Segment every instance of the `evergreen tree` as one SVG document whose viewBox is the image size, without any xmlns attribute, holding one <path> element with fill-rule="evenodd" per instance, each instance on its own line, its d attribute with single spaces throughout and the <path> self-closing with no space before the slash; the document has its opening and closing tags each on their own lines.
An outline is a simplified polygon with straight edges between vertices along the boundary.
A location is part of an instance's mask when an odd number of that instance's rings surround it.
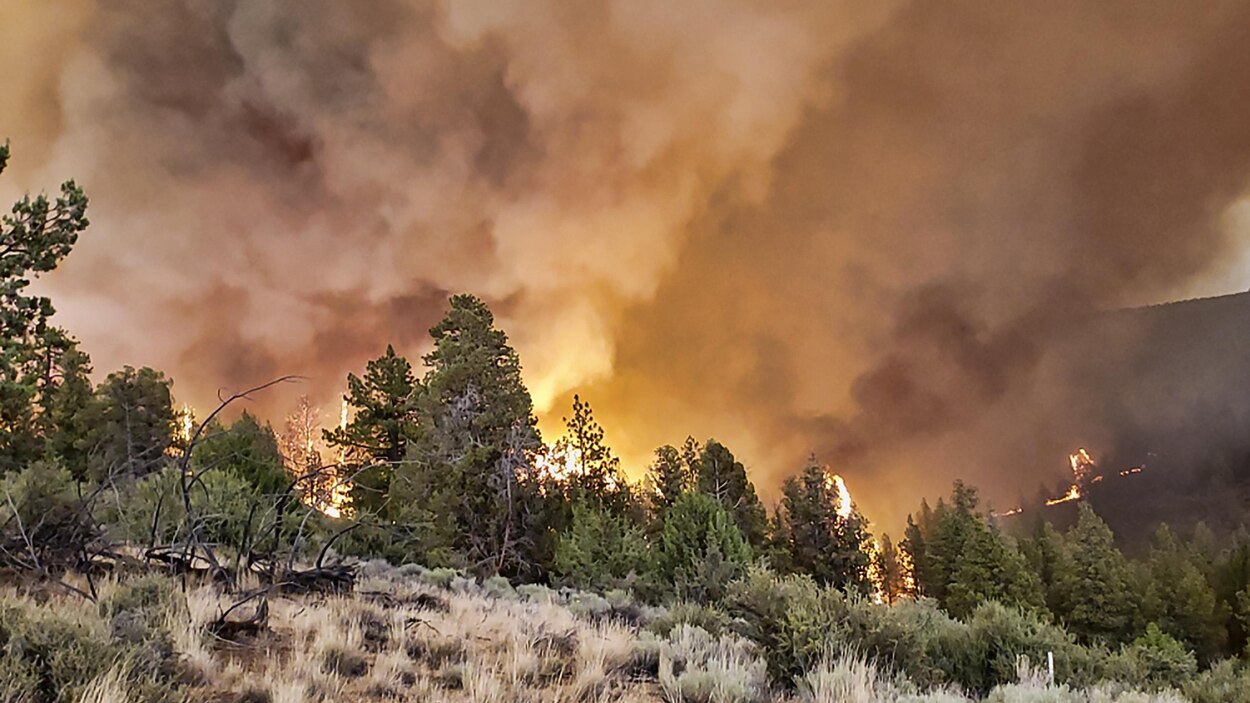
<svg viewBox="0 0 1250 703">
<path fill-rule="evenodd" d="M 1058 566 L 1056 578 L 1056 615 L 1069 631 L 1085 642 L 1101 640 L 1116 643 L 1128 642 L 1135 636 L 1136 596 L 1131 589 L 1131 576 L 1128 562 L 1115 546 L 1112 532 L 1087 503 L 1080 503 L 1077 523 L 1066 534 L 1067 547 Z"/>
<path fill-rule="evenodd" d="M 88 471 L 88 457 L 84 449 L 84 439 L 91 429 L 87 424 L 87 410 L 92 402 L 94 391 L 90 376 L 92 370 L 89 356 L 73 343 L 60 360 L 59 377 L 47 398 L 47 451 L 55 460 L 68 469 L 77 480 L 85 479 Z"/>
<path fill-rule="evenodd" d="M 564 480 L 569 500 L 573 503 L 587 503 L 599 506 L 623 516 L 633 508 L 633 499 L 628 484 L 620 471 L 618 459 L 604 441 L 604 431 L 594 417 L 590 405 L 575 394 L 573 401 L 573 415 L 565 419 L 566 433 L 556 444 L 555 455 L 568 462 L 572 469 Z"/>
<path fill-rule="evenodd" d="M 1233 536 L 1229 548 L 1214 565 L 1212 581 L 1219 606 L 1225 614 L 1224 624 L 1227 635 L 1227 651 L 1238 654 L 1250 654 L 1250 533 L 1242 527 Z"/>
<path fill-rule="evenodd" d="M 285 492 L 291 482 L 284 468 L 283 456 L 279 450 L 277 439 L 271 427 L 261 424 L 250 412 L 244 411 L 229 427 L 216 423 L 210 425 L 195 446 L 192 463 L 198 470 L 227 472 L 247 483 L 257 495 L 273 496 Z"/>
<path fill-rule="evenodd" d="M 1185 644 L 1204 660 L 1213 658 L 1222 649 L 1226 635 L 1223 625 L 1226 615 L 1217 602 L 1215 593 L 1189 551 L 1171 531 L 1166 524 L 1157 529 L 1147 564 L 1149 581 L 1143 607 L 1145 619 L 1152 621 L 1165 633 Z"/>
<path fill-rule="evenodd" d="M 818 582 L 846 590 L 868 593 L 871 588 L 869 573 L 871 561 L 870 537 L 864 518 L 854 511 L 844 518 L 839 514 L 838 495 L 828 471 L 816 463 L 813 459 L 800 475 L 790 477 L 783 485 L 783 496 L 777 512 L 777 544 L 785 554 L 786 567 L 795 571 L 809 574 Z"/>
<path fill-rule="evenodd" d="M 682 494 L 694 489 L 696 466 L 701 449 L 693 439 L 688 437 L 682 450 L 670 445 L 661 446 L 655 450 L 654 459 L 648 470 L 646 481 L 650 498 L 649 505 L 652 516 L 658 523 Z"/>
<path fill-rule="evenodd" d="M 1064 544 L 1063 536 L 1055 530 L 1053 526 L 1039 517 L 1035 524 L 1032 534 L 1021 542 L 1020 548 L 1031 570 L 1038 576 L 1045 599 L 1046 607 L 1053 611 L 1056 607 L 1056 580 L 1063 556 Z"/>
<path fill-rule="evenodd" d="M 39 406 L 49 402 L 45 396 L 51 389 L 53 372 L 60 358 L 72 345 L 72 339 L 50 323 L 54 310 L 49 298 L 29 294 L 27 289 L 33 279 L 54 269 L 69 252 L 88 223 L 86 216 L 87 198 L 72 180 L 61 185 L 60 195 L 52 201 L 43 195 L 21 198 L 0 221 L 0 473 L 25 467 L 45 451 L 45 442 L 40 433 Z M 0 174 L 7 165 L 9 150 L 7 144 L 0 147 Z"/>
<path fill-rule="evenodd" d="M 494 327 L 494 317 L 482 301 L 470 295 L 455 295 L 445 318 L 431 330 L 435 349 L 423 358 L 428 369 L 418 396 L 416 430 L 403 471 L 396 473 L 395 479 L 422 486 L 423 494 L 411 498 L 446 504 L 448 513 L 433 522 L 442 530 L 451 530 L 443 539 L 477 572 L 516 574 L 537 569 L 535 535 L 531 528 L 539 495 L 537 478 L 532 471 L 532 455 L 541 445 L 529 393 L 522 382 L 520 363 L 505 334 Z"/>
<path fill-rule="evenodd" d="M 614 511 L 598 505 L 584 502 L 575 505 L 570 527 L 561 535 L 555 554 L 555 571 L 568 583 L 578 588 L 602 592 L 631 585 L 641 575 L 647 571 L 648 546 L 642 530 L 635 524 Z"/>
<path fill-rule="evenodd" d="M 913 596 L 929 596 L 930 578 L 927 563 L 928 558 L 927 547 L 928 536 L 932 531 L 933 512 L 925 499 L 922 501 L 918 520 L 908 515 L 903 541 L 900 545 L 900 551 L 904 555 L 911 568 Z"/>
<path fill-rule="evenodd" d="M 762 505 L 742 463 L 737 461 L 728 448 L 710 438 L 703 447 L 695 467 L 695 489 L 719 501 L 731 515 L 737 525 L 753 548 L 759 549 L 766 545 L 768 537 L 767 513 Z"/>
<path fill-rule="evenodd" d="M 905 557 L 894 544 L 888 534 L 882 534 L 878 547 L 873 556 L 875 563 L 874 574 L 877 581 L 874 585 L 884 602 L 888 604 L 893 604 L 902 598 L 914 595 L 908 581 L 908 576 L 904 564 Z"/>
<path fill-rule="evenodd" d="M 142 476 L 160 468 L 164 461 L 166 452 L 173 444 L 176 428 L 169 381 L 162 373 L 146 367 L 137 370 L 128 366 L 111 374 L 98 386 L 88 407 L 83 411 L 84 425 L 90 429 L 77 443 L 76 450 L 88 457 L 88 471 L 90 478 L 98 481 L 117 476 Z"/>
<path fill-rule="evenodd" d="M 1039 611 L 1043 606 L 1043 597 L 1040 583 L 1035 573 L 1030 570 L 1023 556 L 991 525 L 982 521 L 971 522 L 971 530 L 955 563 L 951 579 L 946 591 L 946 601 L 943 605 L 952 616 L 967 618 L 976 607 L 987 601 L 997 601 L 1006 605 Z"/>
<path fill-rule="evenodd" d="M 390 477 L 406 456 L 409 442 L 416 435 L 417 403 L 420 387 L 409 362 L 389 344 L 384 355 L 367 363 L 363 378 L 352 374 L 347 377 L 348 390 L 343 400 L 351 410 L 351 420 L 346 425 L 324 433 L 326 444 L 339 450 L 342 461 L 341 473 L 351 477 L 353 488 L 351 497 L 352 507 L 358 511 L 380 512 L 384 510 L 389 491 Z"/>
<path fill-rule="evenodd" d="M 742 574 L 752 558 L 751 547 L 721 503 L 707 494 L 693 492 L 682 495 L 667 513 L 661 533 L 655 560 L 657 584 L 670 584 L 679 597 L 702 602 L 719 600 L 730 583 Z"/>
</svg>

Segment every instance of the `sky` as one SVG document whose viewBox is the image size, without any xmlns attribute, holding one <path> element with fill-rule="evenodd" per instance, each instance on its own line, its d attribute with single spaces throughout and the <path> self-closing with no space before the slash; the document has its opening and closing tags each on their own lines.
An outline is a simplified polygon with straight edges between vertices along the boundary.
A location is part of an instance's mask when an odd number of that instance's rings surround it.
<svg viewBox="0 0 1250 703">
<path fill-rule="evenodd" d="M 1250 1 L 1075 1 L 1036 3 L 806 0 L 535 0 L 528 2 L 409 0 L 61 0 L 8 0 L 0 6 L 1 130 L 14 152 L 0 189 L 5 200 L 76 178 L 91 198 L 91 227 L 62 267 L 39 283 L 103 373 L 129 363 L 166 370 L 180 400 L 205 409 L 217 395 L 292 373 L 308 379 L 256 402 L 275 421 L 306 392 L 334 419 L 345 376 L 391 345 L 416 360 L 453 292 L 485 298 L 519 351 L 543 428 L 552 440 L 574 392 L 590 402 L 629 471 L 638 476 L 656 445 L 717 437 L 744 461 L 767 498 L 813 454 L 843 474 L 868 517 L 890 523 L 959 476 L 979 483 L 1000 503 L 1061 477 L 1072 443 L 1107 441 L 1104 422 L 1069 410 L 1063 363 L 1050 351 L 1072 323 L 1102 310 L 1247 289 L 1250 200 Z"/>
</svg>

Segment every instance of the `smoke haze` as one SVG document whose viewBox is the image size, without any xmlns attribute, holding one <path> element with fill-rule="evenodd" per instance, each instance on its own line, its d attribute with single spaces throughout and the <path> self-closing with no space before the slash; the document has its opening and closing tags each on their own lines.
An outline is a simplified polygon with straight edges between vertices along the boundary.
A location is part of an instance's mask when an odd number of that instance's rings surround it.
<svg viewBox="0 0 1250 703">
<path fill-rule="evenodd" d="M 1002 502 L 1058 476 L 1071 443 L 1109 441 L 1107 420 L 1073 409 L 1067 332 L 1101 310 L 1246 287 L 1250 273 L 1242 263 L 1250 166 L 1250 2 L 1048 2 L 557 1 L 313 0 L 72 0 L 52 9 L 37 0 L 9 0 L 0 11 L 1 129 L 15 148 L 4 197 L 76 177 L 91 197 L 91 229 L 45 287 L 102 372 L 126 363 L 155 365 L 173 375 L 178 397 L 205 407 L 217 394 L 290 373 L 308 375 L 307 393 L 333 404 L 345 376 L 392 343 L 415 359 L 451 292 L 474 292 L 489 301 L 519 350 L 545 427 L 554 427 L 574 391 L 591 401 L 613 444 L 637 473 L 657 444 L 715 435 L 743 458 L 767 494 L 813 450 L 844 473 L 869 517 L 888 523 L 959 475 L 984 485 Z M 268 400 L 279 414 L 292 399 Z M 1131 329 L 1111 344 L 1132 345 Z"/>
</svg>

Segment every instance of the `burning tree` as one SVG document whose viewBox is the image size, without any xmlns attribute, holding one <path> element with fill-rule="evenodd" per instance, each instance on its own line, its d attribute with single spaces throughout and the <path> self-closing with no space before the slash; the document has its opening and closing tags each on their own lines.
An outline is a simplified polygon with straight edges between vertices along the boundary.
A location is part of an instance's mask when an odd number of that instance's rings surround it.
<svg viewBox="0 0 1250 703">
<path fill-rule="evenodd" d="M 873 589 L 870 577 L 873 548 L 866 521 L 854 508 L 844 482 L 826 467 L 818 464 L 813 456 L 801 474 L 788 479 L 783 486 L 783 497 L 777 511 L 775 540 L 783 547 L 789 568 L 809 573 L 819 582 L 868 594 Z"/>
<path fill-rule="evenodd" d="M 323 460 L 323 451 L 327 450 L 324 441 L 319 409 L 312 404 L 306 395 L 300 397 L 296 410 L 287 417 L 283 431 L 279 438 L 279 446 L 288 472 L 296 482 L 304 502 L 330 517 L 341 517 L 348 503 L 348 485 L 341 474 L 340 465 L 326 465 Z"/>
</svg>

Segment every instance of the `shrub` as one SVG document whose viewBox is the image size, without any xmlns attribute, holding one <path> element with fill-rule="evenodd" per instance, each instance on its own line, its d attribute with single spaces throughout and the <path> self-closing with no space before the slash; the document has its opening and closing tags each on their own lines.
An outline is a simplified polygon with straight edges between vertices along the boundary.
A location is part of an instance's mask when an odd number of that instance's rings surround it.
<svg viewBox="0 0 1250 703">
<path fill-rule="evenodd" d="M 135 607 L 110 610 L 110 622 L 86 612 L 37 606 L 25 601 L 0 602 L 0 700 L 39 703 L 78 700 L 90 686 L 96 690 L 124 688 L 131 700 L 155 703 L 178 700 L 179 681 L 177 659 L 162 632 L 151 625 L 158 619 L 140 599 L 123 595 L 122 600 Z"/>
<path fill-rule="evenodd" d="M 1217 663 L 1185 684 L 1183 689 L 1186 696 L 1194 703 L 1250 703 L 1250 669 L 1244 664 L 1235 660 L 1224 660 Z"/>
<path fill-rule="evenodd" d="M 1160 630 L 1157 625 L 1151 623 L 1144 634 L 1122 649 L 1109 663 L 1111 677 L 1118 681 L 1149 690 L 1157 690 L 1165 686 L 1179 684 L 1192 678 L 1197 670 L 1196 656 L 1178 641 Z"/>
<path fill-rule="evenodd" d="M 753 641 L 763 650 L 772 680 L 781 685 L 789 687 L 794 685 L 796 678 L 815 665 L 830 648 L 847 641 L 848 606 L 845 597 L 839 591 L 819 587 L 810 577 L 803 575 L 790 575 L 779 577 L 765 568 L 753 568 L 744 579 L 731 584 L 724 602 L 727 612 L 734 620 L 732 627 L 735 632 Z"/>
<path fill-rule="evenodd" d="M 716 637 L 725 632 L 729 625 L 729 616 L 721 609 L 704 604 L 685 602 L 680 602 L 670 606 L 659 614 L 647 627 L 651 631 L 661 636 L 668 636 L 673 629 L 680 625 L 686 624 L 699 627 Z"/>
<path fill-rule="evenodd" d="M 750 703 L 767 700 L 768 692 L 766 666 L 751 643 L 733 635 L 724 635 L 718 638 L 697 627 L 682 625 L 674 630 L 661 649 L 658 676 L 667 700 L 677 702 L 702 703 Z"/>
</svg>

